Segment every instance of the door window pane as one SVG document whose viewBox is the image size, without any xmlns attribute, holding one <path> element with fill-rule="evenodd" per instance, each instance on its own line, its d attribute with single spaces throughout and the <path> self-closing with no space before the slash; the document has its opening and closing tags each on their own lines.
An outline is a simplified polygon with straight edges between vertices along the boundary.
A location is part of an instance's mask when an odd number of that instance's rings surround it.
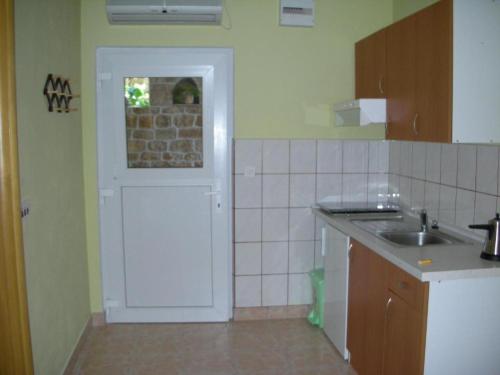
<svg viewBox="0 0 500 375">
<path fill-rule="evenodd" d="M 127 143 L 127 162 L 128 168 L 203 168 L 203 158 L 202 77 L 126 77 L 124 83 Z"/>
</svg>

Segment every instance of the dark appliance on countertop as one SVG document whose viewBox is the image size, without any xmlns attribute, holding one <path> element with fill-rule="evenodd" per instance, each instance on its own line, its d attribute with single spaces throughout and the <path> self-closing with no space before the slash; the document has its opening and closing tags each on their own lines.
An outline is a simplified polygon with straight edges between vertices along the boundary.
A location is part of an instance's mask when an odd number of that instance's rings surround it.
<svg viewBox="0 0 500 375">
<path fill-rule="evenodd" d="M 469 228 L 474 229 L 487 230 L 487 237 L 485 242 L 483 251 L 481 254 L 481 258 L 485 259 L 490 260 L 500 261 L 500 215 L 498 212 L 495 218 L 488 221 L 488 224 L 483 224 L 469 225 Z"/>
</svg>

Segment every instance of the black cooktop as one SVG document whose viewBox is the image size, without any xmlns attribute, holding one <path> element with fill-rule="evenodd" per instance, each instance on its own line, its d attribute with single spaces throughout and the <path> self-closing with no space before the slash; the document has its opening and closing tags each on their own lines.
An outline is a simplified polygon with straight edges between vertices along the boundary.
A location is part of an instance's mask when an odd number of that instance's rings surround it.
<svg viewBox="0 0 500 375">
<path fill-rule="evenodd" d="M 365 202 L 318 202 L 317 204 L 319 208 L 323 211 L 331 214 L 334 213 L 340 214 L 343 213 L 375 213 L 400 212 L 400 207 L 396 204 L 387 203 Z"/>
</svg>

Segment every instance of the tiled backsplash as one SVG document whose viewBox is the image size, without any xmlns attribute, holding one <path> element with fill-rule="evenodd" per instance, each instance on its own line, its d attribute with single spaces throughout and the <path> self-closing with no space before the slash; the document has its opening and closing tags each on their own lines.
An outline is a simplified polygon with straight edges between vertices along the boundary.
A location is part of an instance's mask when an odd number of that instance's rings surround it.
<svg viewBox="0 0 500 375">
<path fill-rule="evenodd" d="M 235 216 L 235 307 L 299 305 L 312 303 L 311 288 L 308 272 L 314 268 L 323 266 L 320 251 L 320 223 L 312 214 L 310 208 L 315 202 L 324 199 L 339 201 L 377 201 L 386 199 L 388 193 L 406 209 L 426 208 L 431 218 L 466 229 L 470 223 L 484 223 L 500 210 L 499 147 L 483 145 L 456 145 L 418 142 L 379 141 L 289 140 L 235 140 L 234 200 Z"/>
<path fill-rule="evenodd" d="M 382 141 L 278 140 L 235 140 L 234 200 L 235 221 L 235 307 L 295 305 L 312 303 L 311 288 L 308 272 L 315 267 L 320 267 L 322 260 L 319 254 L 319 224 L 315 220 L 310 208 L 316 201 L 324 199 L 339 201 L 377 201 L 386 197 L 388 191 L 389 143 Z"/>
<path fill-rule="evenodd" d="M 390 193 L 400 193 L 400 203 L 408 208 L 426 208 L 430 217 L 434 218 L 443 223 L 454 225 L 467 230 L 469 224 L 476 223 L 485 223 L 494 216 L 500 205 L 499 158 L 499 147 L 486 145 L 450 144 L 390 141 L 389 184 Z"/>
</svg>

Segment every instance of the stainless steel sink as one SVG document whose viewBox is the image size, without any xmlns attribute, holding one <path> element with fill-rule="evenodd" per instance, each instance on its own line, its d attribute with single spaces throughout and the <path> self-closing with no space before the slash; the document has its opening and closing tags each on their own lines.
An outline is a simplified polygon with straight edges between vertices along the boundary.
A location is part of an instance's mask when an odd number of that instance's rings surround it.
<svg viewBox="0 0 500 375">
<path fill-rule="evenodd" d="M 461 240 L 442 234 L 444 233 L 418 232 L 378 232 L 377 235 L 391 242 L 395 243 L 399 245 L 408 246 L 415 246 L 438 245 L 442 244 L 447 245 L 454 244 L 452 243 L 462 242 Z"/>
<path fill-rule="evenodd" d="M 463 244 L 464 241 L 454 236 L 444 233 L 440 230 L 431 230 L 427 232 L 420 231 L 420 226 L 418 221 L 405 217 L 397 216 L 397 217 L 378 219 L 379 218 L 360 219 L 350 220 L 353 224 L 370 233 L 384 240 L 400 246 L 416 247 L 420 247 L 432 245 L 442 245 Z"/>
</svg>

